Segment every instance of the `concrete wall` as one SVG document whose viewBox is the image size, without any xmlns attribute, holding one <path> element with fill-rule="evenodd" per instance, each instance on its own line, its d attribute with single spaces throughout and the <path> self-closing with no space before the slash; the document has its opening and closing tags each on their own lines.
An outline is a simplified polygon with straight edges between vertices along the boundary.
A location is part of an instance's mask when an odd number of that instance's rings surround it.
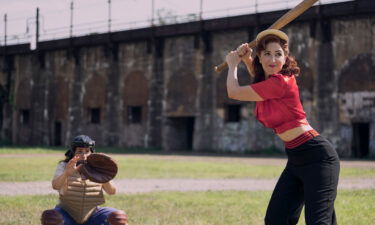
<svg viewBox="0 0 375 225">
<path fill-rule="evenodd" d="M 223 61 L 227 52 L 240 44 L 253 39 L 258 30 L 262 30 L 285 12 L 269 13 L 168 26 L 113 34 L 109 40 L 101 36 L 77 38 L 73 43 L 64 40 L 41 43 L 37 51 L 25 50 L 25 46 L 12 46 L 2 49 L 0 56 L 0 135 L 2 142 L 25 145 L 67 145 L 74 136 L 83 133 L 92 136 L 100 146 L 161 147 L 168 151 L 191 149 L 195 151 L 247 152 L 283 148 L 282 142 L 268 129 L 263 127 L 254 118 L 255 103 L 233 101 L 227 98 L 225 85 L 226 73 L 216 74 L 213 70 L 213 66 Z M 313 8 L 302 17 L 283 29 L 290 37 L 290 50 L 297 60 L 302 72 L 298 79 L 301 99 L 309 121 L 317 130 L 331 141 L 342 156 L 361 156 L 361 151 L 355 148 L 368 146 L 369 155 L 375 155 L 375 14 L 367 10 L 373 2 L 363 0 L 352 3 L 341 3 L 334 6 Z M 246 71 L 245 66 L 241 64 L 239 68 L 240 85 L 247 85 L 252 82 Z M 239 116 L 233 120 L 229 110 L 235 110 Z M 250 18 L 257 18 L 256 22 Z"/>
</svg>

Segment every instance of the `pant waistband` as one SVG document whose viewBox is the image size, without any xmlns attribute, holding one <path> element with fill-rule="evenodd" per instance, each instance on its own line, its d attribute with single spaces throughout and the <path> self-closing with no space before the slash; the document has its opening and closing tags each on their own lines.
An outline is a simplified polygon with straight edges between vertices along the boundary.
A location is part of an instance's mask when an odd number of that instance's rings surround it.
<svg viewBox="0 0 375 225">
<path fill-rule="evenodd" d="M 297 147 L 310 140 L 319 135 L 319 134 L 316 130 L 312 129 L 312 130 L 307 131 L 302 134 L 294 139 L 290 141 L 284 142 L 286 148 L 288 149 L 292 149 Z"/>
</svg>

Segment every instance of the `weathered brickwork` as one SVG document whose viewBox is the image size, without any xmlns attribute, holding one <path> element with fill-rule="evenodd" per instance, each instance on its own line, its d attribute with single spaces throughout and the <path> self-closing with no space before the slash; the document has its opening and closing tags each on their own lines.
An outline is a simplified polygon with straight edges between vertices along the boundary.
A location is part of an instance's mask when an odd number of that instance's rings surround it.
<svg viewBox="0 0 375 225">
<path fill-rule="evenodd" d="M 227 52 L 239 45 L 253 39 L 256 33 L 272 23 L 264 18 L 277 17 L 281 12 L 261 14 L 257 21 L 239 23 L 251 19 L 254 15 L 202 22 L 144 29 L 127 35 L 126 30 L 120 38 L 94 42 L 90 37 L 79 39 L 79 43 L 58 48 L 52 46 L 64 46 L 64 39 L 44 44 L 36 51 L 22 50 L 25 46 L 13 46 L 13 50 L 1 48 L 0 61 L 0 143 L 10 143 L 24 145 L 67 145 L 73 136 L 84 133 L 93 137 L 100 146 L 137 147 L 161 147 L 167 151 L 190 150 L 197 151 L 239 152 L 265 151 L 271 149 L 283 149 L 283 144 L 270 129 L 263 128 L 254 117 L 254 103 L 229 100 L 226 91 L 226 72 L 217 75 L 213 70 L 214 65 L 222 62 Z M 329 7 L 313 8 L 307 16 L 294 22 L 283 29 L 290 37 L 290 52 L 297 60 L 302 72 L 298 80 L 300 94 L 308 119 L 313 126 L 333 143 L 341 156 L 375 156 L 375 14 L 367 11 L 346 16 L 346 10 L 350 10 L 354 3 L 340 3 L 338 9 L 342 10 L 342 16 Z M 239 85 L 248 85 L 252 81 L 242 63 L 239 68 Z M 358 4 L 374 4 L 366 0 L 360 0 Z"/>
</svg>

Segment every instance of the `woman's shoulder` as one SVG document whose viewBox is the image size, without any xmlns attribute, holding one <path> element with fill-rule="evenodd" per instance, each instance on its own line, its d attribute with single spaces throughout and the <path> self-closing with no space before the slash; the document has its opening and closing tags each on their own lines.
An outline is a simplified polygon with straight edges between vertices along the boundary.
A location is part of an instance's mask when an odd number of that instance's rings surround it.
<svg viewBox="0 0 375 225">
<path fill-rule="evenodd" d="M 57 167 L 65 167 L 67 163 L 68 162 L 63 161 L 59 161 Z"/>
<path fill-rule="evenodd" d="M 61 175 L 64 171 L 67 163 L 63 161 L 60 161 L 57 166 L 55 172 L 54 178 L 55 178 Z"/>
</svg>

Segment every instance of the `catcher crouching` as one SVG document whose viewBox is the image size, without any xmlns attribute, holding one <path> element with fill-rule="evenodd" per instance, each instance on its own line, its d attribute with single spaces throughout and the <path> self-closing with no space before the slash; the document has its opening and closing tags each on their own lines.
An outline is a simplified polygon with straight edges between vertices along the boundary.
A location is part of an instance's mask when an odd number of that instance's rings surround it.
<svg viewBox="0 0 375 225">
<path fill-rule="evenodd" d="M 108 194 L 112 195 L 116 193 L 116 187 L 111 181 L 117 173 L 117 164 L 107 155 L 100 153 L 94 153 L 95 142 L 89 137 L 85 135 L 79 135 L 73 139 L 70 149 L 65 153 L 66 159 L 60 162 L 56 170 L 52 185 L 54 189 L 59 191 L 59 203 L 54 209 L 46 210 L 41 214 L 41 221 L 42 225 L 75 225 L 79 224 L 88 225 L 126 225 L 128 221 L 128 215 L 123 211 L 109 207 L 98 207 L 105 202 L 103 190 Z"/>
</svg>

